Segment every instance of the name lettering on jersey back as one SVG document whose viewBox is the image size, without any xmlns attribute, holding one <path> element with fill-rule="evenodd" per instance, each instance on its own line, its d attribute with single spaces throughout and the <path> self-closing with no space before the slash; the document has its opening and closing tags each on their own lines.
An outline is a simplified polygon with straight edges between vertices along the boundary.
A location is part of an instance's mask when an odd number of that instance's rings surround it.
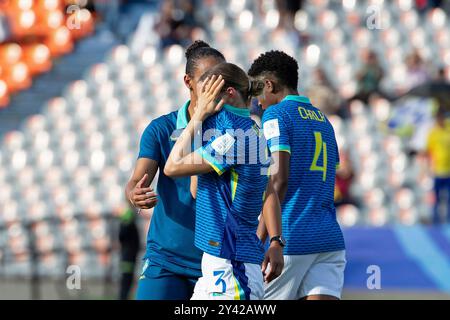
<svg viewBox="0 0 450 320">
<path fill-rule="evenodd" d="M 298 109 L 300 116 L 305 120 L 312 120 L 322 122 L 326 122 L 324 114 L 320 111 L 318 111 L 310 110 L 300 106 Z"/>
</svg>

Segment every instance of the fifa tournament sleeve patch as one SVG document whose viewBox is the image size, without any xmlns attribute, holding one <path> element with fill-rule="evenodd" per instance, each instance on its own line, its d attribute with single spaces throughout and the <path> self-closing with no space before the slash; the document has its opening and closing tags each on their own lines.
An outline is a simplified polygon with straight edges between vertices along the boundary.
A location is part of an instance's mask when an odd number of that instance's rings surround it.
<svg viewBox="0 0 450 320">
<path fill-rule="evenodd" d="M 231 134 L 227 133 L 223 135 L 214 140 L 211 144 L 211 146 L 217 153 L 221 155 L 225 155 L 231 148 L 235 143 L 235 139 Z"/>
<path fill-rule="evenodd" d="M 280 135 L 280 131 L 279 126 L 278 119 L 273 119 L 265 122 L 263 126 L 264 130 L 264 135 L 266 140 L 268 140 L 272 138 L 279 137 Z"/>
</svg>

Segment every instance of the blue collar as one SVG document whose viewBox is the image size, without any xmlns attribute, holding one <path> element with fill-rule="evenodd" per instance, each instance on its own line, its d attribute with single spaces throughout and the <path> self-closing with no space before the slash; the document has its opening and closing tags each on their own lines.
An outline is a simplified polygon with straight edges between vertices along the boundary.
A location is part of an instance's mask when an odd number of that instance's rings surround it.
<svg viewBox="0 0 450 320">
<path fill-rule="evenodd" d="M 187 127 L 188 121 L 188 108 L 190 104 L 190 100 L 188 100 L 178 111 L 177 115 L 177 119 L 176 128 L 179 129 L 183 129 Z"/>
<path fill-rule="evenodd" d="M 188 121 L 188 108 L 190 104 L 190 100 L 189 100 L 178 110 L 177 117 L 176 129 L 183 129 L 187 127 Z M 250 110 L 246 108 L 239 108 L 226 104 L 222 107 L 226 110 L 239 116 L 245 117 L 249 117 L 250 115 Z"/>
<path fill-rule="evenodd" d="M 224 104 L 223 108 L 228 111 L 242 117 L 250 117 L 250 110 L 247 108 L 239 108 L 232 106 L 228 104 Z"/>
<path fill-rule="evenodd" d="M 311 104 L 310 100 L 306 97 L 305 96 L 293 95 L 287 95 L 283 100 L 283 101 L 287 100 L 290 101 L 294 101 L 302 103 Z"/>
</svg>

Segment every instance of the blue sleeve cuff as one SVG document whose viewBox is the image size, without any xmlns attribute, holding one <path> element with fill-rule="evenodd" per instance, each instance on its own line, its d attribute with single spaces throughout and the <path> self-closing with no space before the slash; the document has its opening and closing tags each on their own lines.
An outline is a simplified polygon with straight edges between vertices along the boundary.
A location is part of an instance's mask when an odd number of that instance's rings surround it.
<svg viewBox="0 0 450 320">
<path fill-rule="evenodd" d="M 271 152 L 271 153 L 278 152 L 289 152 L 287 153 L 291 154 L 291 149 L 289 145 L 285 145 L 279 144 L 281 145 L 273 145 L 269 148 Z"/>
<path fill-rule="evenodd" d="M 157 162 L 159 162 L 160 158 L 159 155 L 155 154 L 149 154 L 143 153 L 139 153 L 138 158 L 138 159 L 143 158 L 153 160 Z"/>
<path fill-rule="evenodd" d="M 202 147 L 202 148 L 197 149 L 195 152 L 199 154 L 214 170 L 219 176 L 223 174 L 226 170 L 226 169 L 223 164 L 219 164 L 217 160 L 212 156 Z"/>
</svg>

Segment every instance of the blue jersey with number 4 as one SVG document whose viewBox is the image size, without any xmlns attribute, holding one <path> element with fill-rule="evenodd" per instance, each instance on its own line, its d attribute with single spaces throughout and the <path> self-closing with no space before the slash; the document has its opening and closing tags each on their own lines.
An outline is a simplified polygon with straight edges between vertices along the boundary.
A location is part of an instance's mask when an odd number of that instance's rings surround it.
<svg viewBox="0 0 450 320">
<path fill-rule="evenodd" d="M 345 249 L 344 239 L 339 225 L 336 219 L 336 212 L 334 204 L 334 194 L 336 167 L 339 163 L 339 155 L 333 127 L 325 115 L 312 105 L 308 98 L 300 96 L 287 96 L 283 101 L 268 108 L 263 115 L 263 130 L 271 153 L 278 152 L 290 152 L 290 167 L 287 192 L 282 205 L 282 223 L 283 233 L 287 243 L 284 251 L 284 255 L 299 255 L 342 250 Z"/>
</svg>

